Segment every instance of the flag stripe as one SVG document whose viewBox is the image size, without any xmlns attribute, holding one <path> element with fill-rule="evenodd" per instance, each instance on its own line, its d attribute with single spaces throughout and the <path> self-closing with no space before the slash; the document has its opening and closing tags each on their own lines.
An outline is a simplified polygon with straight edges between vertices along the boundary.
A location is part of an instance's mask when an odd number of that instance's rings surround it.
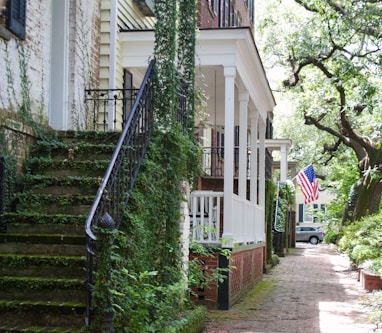
<svg viewBox="0 0 382 333">
<path fill-rule="evenodd" d="M 297 177 L 297 181 L 305 198 L 304 204 L 305 203 L 306 204 L 313 201 L 318 199 L 318 183 L 315 174 L 314 169 L 312 165 L 309 165 L 298 173 Z"/>
</svg>

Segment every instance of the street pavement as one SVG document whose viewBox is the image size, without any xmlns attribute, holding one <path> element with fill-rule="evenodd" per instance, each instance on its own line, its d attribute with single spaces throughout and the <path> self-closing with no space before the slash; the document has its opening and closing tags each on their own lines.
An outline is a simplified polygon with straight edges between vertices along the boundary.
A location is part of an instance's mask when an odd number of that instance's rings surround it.
<svg viewBox="0 0 382 333">
<path fill-rule="evenodd" d="M 324 244 L 314 245 L 303 243 L 298 243 L 296 249 L 291 249 L 285 257 L 280 258 L 280 263 L 264 276 L 263 280 L 238 304 L 228 311 L 208 311 L 205 329 L 201 333 L 282 333 L 372 333 L 381 332 L 370 320 L 372 314 L 370 308 L 365 305 L 365 301 L 370 298 L 370 294 L 362 288 L 358 279 L 358 273 L 351 268 L 348 258 L 338 252 L 334 246 Z"/>
</svg>

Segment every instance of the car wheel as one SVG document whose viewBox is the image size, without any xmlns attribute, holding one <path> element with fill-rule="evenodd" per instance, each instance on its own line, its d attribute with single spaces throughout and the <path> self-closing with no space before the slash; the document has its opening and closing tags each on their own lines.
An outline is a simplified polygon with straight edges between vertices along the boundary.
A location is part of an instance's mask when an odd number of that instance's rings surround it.
<svg viewBox="0 0 382 333">
<path fill-rule="evenodd" d="M 318 239 L 318 238 L 314 236 L 309 239 L 309 240 L 311 244 L 316 245 L 317 245 L 319 240 Z"/>
</svg>

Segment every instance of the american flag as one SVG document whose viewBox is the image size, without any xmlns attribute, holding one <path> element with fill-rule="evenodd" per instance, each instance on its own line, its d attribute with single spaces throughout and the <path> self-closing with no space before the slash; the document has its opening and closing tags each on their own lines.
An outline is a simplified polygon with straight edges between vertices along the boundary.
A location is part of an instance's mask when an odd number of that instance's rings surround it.
<svg viewBox="0 0 382 333">
<path fill-rule="evenodd" d="M 307 204 L 313 201 L 318 199 L 318 184 L 313 166 L 309 165 L 299 172 L 297 176 L 297 183 L 298 183 L 305 198 L 305 204 Z"/>
</svg>

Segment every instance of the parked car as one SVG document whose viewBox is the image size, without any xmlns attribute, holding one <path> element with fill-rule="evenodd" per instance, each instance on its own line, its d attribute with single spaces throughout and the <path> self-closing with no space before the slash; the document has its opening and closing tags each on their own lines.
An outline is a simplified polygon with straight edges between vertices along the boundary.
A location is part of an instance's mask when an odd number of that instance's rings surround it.
<svg viewBox="0 0 382 333">
<path fill-rule="evenodd" d="M 323 241 L 324 237 L 324 231 L 320 230 L 320 228 L 318 227 L 304 226 L 296 226 L 296 242 L 310 242 L 310 243 L 315 245 Z"/>
</svg>

